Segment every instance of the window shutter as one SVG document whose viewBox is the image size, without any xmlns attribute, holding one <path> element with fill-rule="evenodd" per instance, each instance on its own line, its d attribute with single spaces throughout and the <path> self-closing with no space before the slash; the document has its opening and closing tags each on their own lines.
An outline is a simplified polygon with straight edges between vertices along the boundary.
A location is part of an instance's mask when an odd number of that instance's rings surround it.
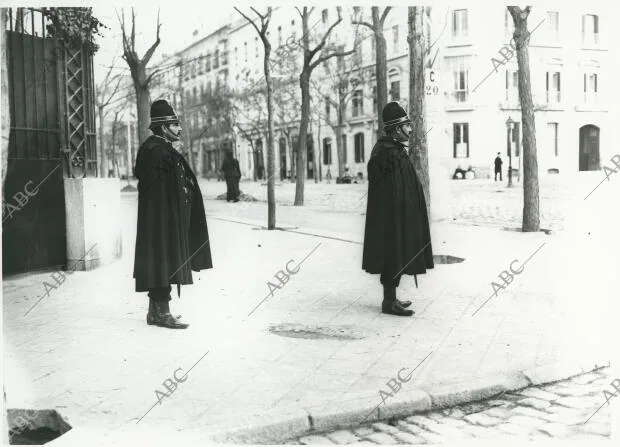
<svg viewBox="0 0 620 447">
<path fill-rule="evenodd" d="M 549 72 L 546 72 L 546 90 L 548 93 L 549 89 Z"/>
<path fill-rule="evenodd" d="M 593 23 L 594 33 L 598 34 L 598 15 L 594 15 L 593 18 Z"/>
<path fill-rule="evenodd" d="M 594 74 L 594 92 L 597 93 L 598 91 L 597 85 L 598 83 L 598 75 L 596 74 Z"/>
<path fill-rule="evenodd" d="M 586 79 L 587 75 L 588 74 L 584 73 L 583 78 L 583 88 L 584 94 L 587 90 L 586 85 Z"/>
<path fill-rule="evenodd" d="M 457 158 L 457 143 L 459 139 L 459 127 L 457 123 L 453 123 L 453 158 Z"/>
<path fill-rule="evenodd" d="M 557 91 L 560 92 L 561 90 L 561 72 L 557 72 Z"/>
</svg>

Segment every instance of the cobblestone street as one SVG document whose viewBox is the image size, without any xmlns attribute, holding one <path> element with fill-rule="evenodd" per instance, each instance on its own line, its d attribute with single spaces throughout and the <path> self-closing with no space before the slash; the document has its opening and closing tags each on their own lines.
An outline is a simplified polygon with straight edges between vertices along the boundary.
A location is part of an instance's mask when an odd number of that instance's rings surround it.
<svg viewBox="0 0 620 447">
<path fill-rule="evenodd" d="M 557 439 L 568 440 L 603 440 L 610 437 L 610 409 L 606 405 L 587 422 L 583 424 L 605 401 L 602 389 L 609 389 L 611 380 L 606 368 L 541 387 L 532 387 L 483 401 L 413 416 L 404 419 L 375 423 L 346 430 L 340 430 L 322 434 L 306 436 L 293 440 L 288 440 L 286 444 L 436 444 L 454 441 L 503 437 L 533 440 Z"/>
</svg>

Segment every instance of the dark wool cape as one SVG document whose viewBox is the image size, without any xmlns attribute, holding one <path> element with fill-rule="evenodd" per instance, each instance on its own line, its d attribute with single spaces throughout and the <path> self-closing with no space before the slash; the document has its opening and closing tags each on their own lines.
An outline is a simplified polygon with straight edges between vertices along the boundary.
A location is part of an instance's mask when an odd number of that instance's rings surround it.
<svg viewBox="0 0 620 447">
<path fill-rule="evenodd" d="M 183 156 L 162 138 L 151 136 L 143 144 L 137 153 L 135 173 L 138 183 L 138 213 L 134 270 L 133 276 L 136 281 L 136 292 L 143 292 L 155 287 L 166 287 L 171 284 L 193 284 L 191 270 L 198 271 L 212 268 L 212 262 L 208 232 L 203 199 L 195 175 Z M 185 175 L 194 186 L 191 190 L 191 200 L 187 201 L 183 188 L 186 184 Z"/>
<path fill-rule="evenodd" d="M 422 274 L 434 267 L 427 209 L 422 186 L 406 151 L 405 146 L 390 137 L 381 137 L 373 149 L 368 165 L 368 194 L 362 268 L 369 273 L 395 276 L 400 273 L 410 275 Z"/>
</svg>

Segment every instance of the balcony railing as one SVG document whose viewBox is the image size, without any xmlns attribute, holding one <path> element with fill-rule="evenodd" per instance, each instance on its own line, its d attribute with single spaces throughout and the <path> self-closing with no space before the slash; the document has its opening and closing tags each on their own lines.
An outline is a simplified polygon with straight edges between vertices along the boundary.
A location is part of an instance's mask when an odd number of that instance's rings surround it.
<svg viewBox="0 0 620 447">
<path fill-rule="evenodd" d="M 469 92 L 466 90 L 457 90 L 450 92 L 446 92 L 446 94 L 448 102 L 455 103 L 464 103 L 468 102 L 469 98 Z"/>
<path fill-rule="evenodd" d="M 589 105 L 597 105 L 598 103 L 598 93 L 596 92 L 591 91 L 589 92 L 584 92 L 583 103 Z"/>
</svg>

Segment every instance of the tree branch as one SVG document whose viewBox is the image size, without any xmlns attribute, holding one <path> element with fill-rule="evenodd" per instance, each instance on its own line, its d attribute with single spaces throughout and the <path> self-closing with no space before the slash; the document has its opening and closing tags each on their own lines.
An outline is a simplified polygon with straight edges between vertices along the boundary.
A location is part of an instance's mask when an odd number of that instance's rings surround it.
<svg viewBox="0 0 620 447">
<path fill-rule="evenodd" d="M 331 25 L 325 33 L 321 41 L 314 49 L 309 52 L 309 59 L 311 60 L 317 52 L 321 50 L 324 47 L 329 36 L 335 27 L 342 22 L 342 18 L 339 13 L 339 17 L 338 20 Z"/>
<path fill-rule="evenodd" d="M 248 21 L 254 28 L 259 35 L 260 36 L 261 36 L 261 32 L 256 24 L 253 19 L 251 19 L 245 14 L 241 11 L 235 6 L 234 5 L 234 9 Z M 259 16 L 261 15 L 257 13 Z M 250 8 L 253 9 L 254 11 L 254 8 Z"/>
<path fill-rule="evenodd" d="M 330 58 L 343 56 L 342 57 L 350 55 L 354 53 L 355 49 L 344 52 L 337 52 L 331 53 L 325 56 L 323 56 L 318 59 L 313 63 L 309 66 L 312 71 L 317 66 L 323 62 L 330 59 Z"/>
<path fill-rule="evenodd" d="M 352 21 L 352 24 L 355 25 L 360 25 L 365 26 L 374 31 L 374 27 L 370 23 L 363 21 Z"/>
<path fill-rule="evenodd" d="M 381 16 L 380 21 L 381 26 L 383 26 L 385 20 L 392 7 L 389 7 L 389 6 L 385 8 Z"/>
<path fill-rule="evenodd" d="M 160 29 L 161 25 L 159 17 L 159 11 L 158 9 L 157 26 L 156 36 L 156 40 L 154 43 L 147 51 L 142 59 L 142 63 L 146 66 L 147 62 L 148 63 L 157 47 L 160 43 Z"/>
</svg>

